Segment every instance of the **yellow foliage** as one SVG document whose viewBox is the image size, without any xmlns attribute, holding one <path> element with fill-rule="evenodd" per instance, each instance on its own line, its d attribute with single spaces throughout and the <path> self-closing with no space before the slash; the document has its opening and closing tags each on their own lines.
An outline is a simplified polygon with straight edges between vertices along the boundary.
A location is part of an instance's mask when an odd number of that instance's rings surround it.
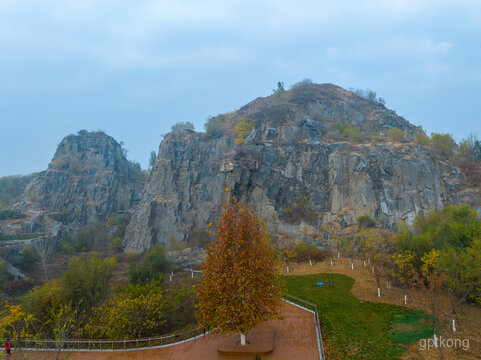
<svg viewBox="0 0 481 360">
<path fill-rule="evenodd" d="M 236 137 L 235 144 L 238 145 L 243 144 L 245 139 L 247 136 L 252 130 L 255 124 L 255 120 L 250 118 L 241 118 L 235 126 L 234 129 L 234 133 Z"/>
<path fill-rule="evenodd" d="M 197 288 L 198 307 L 200 311 L 198 317 L 201 324 L 208 326 L 215 332 L 227 333 L 240 332 L 245 334 L 253 328 L 257 323 L 273 318 L 277 315 L 282 291 L 277 275 L 280 267 L 265 227 L 256 214 L 248 209 L 243 209 L 238 202 L 232 200 L 225 203 L 218 225 L 216 241 L 210 244 L 207 249 L 207 255 L 202 266 L 203 276 Z"/>
</svg>

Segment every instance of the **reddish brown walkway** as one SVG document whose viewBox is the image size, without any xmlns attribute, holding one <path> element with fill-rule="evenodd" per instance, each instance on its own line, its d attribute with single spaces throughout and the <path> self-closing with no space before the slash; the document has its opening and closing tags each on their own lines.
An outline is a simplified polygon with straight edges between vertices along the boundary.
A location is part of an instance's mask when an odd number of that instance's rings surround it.
<svg viewBox="0 0 481 360">
<path fill-rule="evenodd" d="M 266 360 L 315 360 L 319 359 L 317 344 L 317 338 L 313 314 L 285 302 L 282 309 L 283 319 L 271 321 L 258 326 L 273 326 L 275 334 L 274 345 L 274 351 L 270 354 L 261 357 Z M 108 360 L 149 360 L 153 359 L 180 360 L 252 360 L 254 356 L 231 356 L 218 354 L 217 346 L 227 338 L 217 335 L 207 335 L 188 342 L 164 348 L 122 352 L 81 352 L 69 353 L 69 359 L 78 360 L 89 360 L 93 359 Z M 49 353 L 44 359 L 55 359 L 54 353 Z"/>
</svg>

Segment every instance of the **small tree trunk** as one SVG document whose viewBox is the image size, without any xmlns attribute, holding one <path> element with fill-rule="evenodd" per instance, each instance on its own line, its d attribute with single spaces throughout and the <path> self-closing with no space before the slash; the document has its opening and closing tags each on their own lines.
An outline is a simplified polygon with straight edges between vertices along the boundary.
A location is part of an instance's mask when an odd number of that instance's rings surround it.
<svg viewBox="0 0 481 360">
<path fill-rule="evenodd" d="M 368 264 L 371 264 L 370 258 L 368 258 Z"/>
<path fill-rule="evenodd" d="M 241 333 L 240 334 L 241 342 L 241 346 L 245 346 L 246 344 L 245 334 Z"/>
<path fill-rule="evenodd" d="M 453 317 L 452 322 L 452 328 L 455 333 L 456 331 L 455 320 Z"/>
<path fill-rule="evenodd" d="M 372 272 L 374 275 L 374 266 L 372 266 Z"/>
<path fill-rule="evenodd" d="M 333 260 L 331 258 L 330 264 L 332 268 L 333 265 Z"/>
<path fill-rule="evenodd" d="M 337 255 L 337 257 L 340 258 L 340 254 L 338 250 Z"/>
<path fill-rule="evenodd" d="M 289 272 L 289 266 L 287 266 L 286 271 L 288 274 Z"/>
<path fill-rule="evenodd" d="M 404 298 L 404 303 L 406 306 L 407 300 L 407 296 L 405 293 Z"/>
<path fill-rule="evenodd" d="M 363 264 L 365 268 L 366 266 L 366 261 L 364 259 Z"/>
<path fill-rule="evenodd" d="M 381 297 L 380 290 L 379 286 L 378 289 L 378 297 Z"/>
<path fill-rule="evenodd" d="M 353 271 L 354 269 L 354 263 L 351 263 L 351 267 Z"/>
<path fill-rule="evenodd" d="M 310 258 L 309 261 L 310 266 L 312 266 L 312 260 Z"/>
</svg>

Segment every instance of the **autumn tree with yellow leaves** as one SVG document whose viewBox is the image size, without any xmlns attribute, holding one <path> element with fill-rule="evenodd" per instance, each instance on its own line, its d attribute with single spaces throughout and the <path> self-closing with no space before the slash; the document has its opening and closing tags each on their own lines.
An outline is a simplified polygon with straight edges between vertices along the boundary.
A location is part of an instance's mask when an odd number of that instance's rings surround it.
<svg viewBox="0 0 481 360">
<path fill-rule="evenodd" d="M 230 199 L 223 206 L 217 228 L 216 240 L 207 247 L 207 255 L 202 266 L 202 279 L 196 288 L 199 308 L 198 320 L 203 325 L 209 328 L 215 333 L 241 333 L 241 345 L 246 345 L 245 335 L 259 323 L 277 317 L 281 301 L 282 289 L 278 278 L 279 262 L 275 255 L 274 249 L 267 234 L 265 223 L 259 219 L 255 212 L 240 205 L 235 199 Z"/>
</svg>

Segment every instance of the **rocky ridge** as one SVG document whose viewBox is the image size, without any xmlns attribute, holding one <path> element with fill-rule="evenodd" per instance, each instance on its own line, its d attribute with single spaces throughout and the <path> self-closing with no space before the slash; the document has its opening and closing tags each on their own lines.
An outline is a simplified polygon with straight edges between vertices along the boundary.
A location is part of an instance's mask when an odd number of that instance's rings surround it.
<svg viewBox="0 0 481 360">
<path fill-rule="evenodd" d="M 403 220 L 409 222 L 422 212 L 441 207 L 446 204 L 466 201 L 464 181 L 465 175 L 448 161 L 410 142 L 416 133 L 417 128 L 381 104 L 358 97 L 353 93 L 333 85 L 304 84 L 284 94 L 257 99 L 223 119 L 223 132 L 221 137 L 187 131 L 168 134 L 160 145 L 156 164 L 145 187 L 142 198 L 129 224 L 124 242 L 126 251 L 145 251 L 155 244 L 167 246 L 171 240 L 187 241 L 192 230 L 207 228 L 208 224 L 215 221 L 217 215 L 213 212 L 226 197 L 226 187 L 242 201 L 254 206 L 274 236 L 308 237 L 319 231 L 320 227 L 327 222 L 336 221 L 345 226 L 353 225 L 359 216 L 369 215 L 386 227 L 395 228 L 398 221 Z M 404 132 L 407 138 L 404 143 L 385 141 L 356 144 L 341 139 L 332 131 L 333 125 L 340 123 L 355 127 L 366 136 L 394 128 Z M 242 144 L 236 144 L 234 125 L 246 118 L 252 119 L 254 125 Z M 302 217 L 293 217 L 302 204 Z"/>
</svg>

